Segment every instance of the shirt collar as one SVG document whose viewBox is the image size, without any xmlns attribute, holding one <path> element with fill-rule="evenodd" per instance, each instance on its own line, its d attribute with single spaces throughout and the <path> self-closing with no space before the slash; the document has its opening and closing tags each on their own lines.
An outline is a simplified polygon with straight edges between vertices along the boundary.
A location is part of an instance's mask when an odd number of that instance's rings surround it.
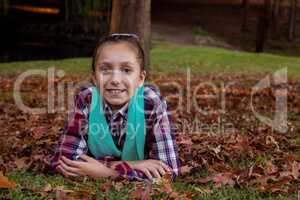
<svg viewBox="0 0 300 200">
<path fill-rule="evenodd" d="M 125 118 L 127 117 L 128 107 L 129 103 L 127 103 L 123 106 L 117 111 L 114 114 L 113 111 L 110 105 L 108 104 L 104 101 L 104 112 L 114 119 L 118 117 L 119 116 L 123 116 L 121 117 Z"/>
</svg>

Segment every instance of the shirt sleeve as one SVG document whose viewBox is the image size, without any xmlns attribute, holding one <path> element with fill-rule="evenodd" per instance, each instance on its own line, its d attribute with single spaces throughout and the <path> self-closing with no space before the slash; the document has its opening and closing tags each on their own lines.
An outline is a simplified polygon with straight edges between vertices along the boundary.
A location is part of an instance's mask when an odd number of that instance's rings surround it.
<svg viewBox="0 0 300 200">
<path fill-rule="evenodd" d="M 149 180 L 145 174 L 141 171 L 139 170 L 135 170 L 130 167 L 127 163 L 128 162 L 124 161 L 114 167 L 114 171 L 115 170 L 117 171 L 119 175 L 118 178 L 121 178 L 126 179 L 130 181 L 145 181 L 152 182 L 152 180 Z"/>
<path fill-rule="evenodd" d="M 64 127 L 60 131 L 60 135 L 51 164 L 52 169 L 55 170 L 58 165 L 58 162 L 62 155 L 72 160 L 77 160 L 78 156 L 82 154 L 86 154 L 88 149 L 86 141 L 84 137 L 86 135 L 87 129 L 86 123 L 87 121 L 86 115 L 84 111 L 85 107 L 84 100 L 82 94 L 78 93 L 75 97 L 75 104 L 73 110 L 68 114 L 68 118 L 65 123 Z"/>
<path fill-rule="evenodd" d="M 88 107 L 88 102 L 85 101 L 85 98 L 89 92 L 87 89 L 78 93 L 75 97 L 75 102 L 73 110 L 68 114 L 68 118 L 65 123 L 64 127 L 60 131 L 60 136 L 58 141 L 58 145 L 56 147 L 54 155 L 51 161 L 51 167 L 54 172 L 59 163 L 61 156 L 64 156 L 72 160 L 77 160 L 79 156 L 83 154 L 87 154 L 88 150 L 87 140 L 88 128 L 88 118 L 89 114 Z M 110 168 L 112 161 L 118 160 L 114 157 L 110 156 L 105 156 L 103 157 L 96 157 L 95 159 Z"/>
<path fill-rule="evenodd" d="M 161 99 L 158 105 L 154 110 L 152 115 L 153 125 L 154 141 L 152 145 L 152 149 L 149 156 L 152 159 L 161 160 L 171 168 L 172 172 L 172 180 L 174 181 L 177 176 L 178 176 L 180 164 L 179 160 L 178 151 L 174 135 L 172 133 L 171 114 L 168 110 L 166 101 L 163 99 Z"/>
<path fill-rule="evenodd" d="M 172 172 L 172 180 L 174 181 L 177 176 L 178 176 L 180 164 L 178 154 L 178 152 L 174 136 L 172 135 L 171 126 L 172 128 L 171 122 L 171 118 L 170 114 L 167 110 L 167 105 L 164 99 L 160 98 L 161 99 L 156 99 L 155 106 L 151 114 L 151 119 L 153 128 L 154 140 L 152 145 L 152 149 L 149 155 L 149 159 L 154 159 L 162 161 L 170 167 Z M 132 169 L 125 161 L 115 166 L 115 170 L 119 173 L 119 176 L 129 180 L 148 181 L 153 181 L 148 179 L 146 175 L 141 171 Z"/>
</svg>

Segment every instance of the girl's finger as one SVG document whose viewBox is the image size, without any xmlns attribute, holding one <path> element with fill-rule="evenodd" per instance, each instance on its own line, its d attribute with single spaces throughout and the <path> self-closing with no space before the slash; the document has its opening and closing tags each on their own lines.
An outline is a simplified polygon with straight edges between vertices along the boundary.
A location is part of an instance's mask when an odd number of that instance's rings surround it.
<svg viewBox="0 0 300 200">
<path fill-rule="evenodd" d="M 79 155 L 80 158 L 85 161 L 89 162 L 94 161 L 94 159 L 84 154 Z"/>
<path fill-rule="evenodd" d="M 152 180 L 153 178 L 151 174 L 148 169 L 144 169 L 140 171 L 143 171 L 145 175 L 146 175 L 149 180 Z"/>
<path fill-rule="evenodd" d="M 63 174 L 65 176 L 73 176 L 74 177 L 79 175 L 66 171 L 64 168 L 63 170 L 63 168 L 60 164 L 57 168 L 57 170 Z"/>
<path fill-rule="evenodd" d="M 62 168 L 63 169 L 68 172 L 75 174 L 80 174 L 80 170 L 78 168 L 72 167 L 67 164 L 61 160 L 59 160 L 60 165 Z"/>
<path fill-rule="evenodd" d="M 62 156 L 61 160 L 66 164 L 69 166 L 76 167 L 78 168 L 80 165 L 80 161 L 74 161 L 69 159 L 64 156 Z"/>
<path fill-rule="evenodd" d="M 162 167 L 161 166 L 157 168 L 159 172 L 161 175 L 162 177 L 166 172 L 166 170 Z"/>
<path fill-rule="evenodd" d="M 155 178 L 161 178 L 161 176 L 157 169 L 155 168 L 154 168 L 150 170 L 151 174 L 153 174 Z"/>
<path fill-rule="evenodd" d="M 160 161 L 160 166 L 164 168 L 166 171 L 171 172 L 172 171 L 171 168 L 162 161 Z"/>
</svg>

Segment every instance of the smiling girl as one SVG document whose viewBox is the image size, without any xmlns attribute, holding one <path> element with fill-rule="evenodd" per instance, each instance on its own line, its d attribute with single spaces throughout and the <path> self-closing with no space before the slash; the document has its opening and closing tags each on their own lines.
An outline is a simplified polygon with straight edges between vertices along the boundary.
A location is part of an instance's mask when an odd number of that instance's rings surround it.
<svg viewBox="0 0 300 200">
<path fill-rule="evenodd" d="M 129 180 L 151 180 L 162 177 L 166 173 L 172 173 L 173 181 L 178 174 L 179 162 L 176 144 L 171 131 L 171 123 L 166 102 L 155 87 L 148 85 L 144 85 L 146 74 L 144 67 L 144 54 L 137 36 L 133 34 L 113 34 L 100 41 L 96 47 L 92 63 L 92 73 L 93 87 L 84 88 L 75 96 L 75 107 L 69 116 L 62 131 L 55 154 L 52 160 L 52 168 L 66 176 L 88 176 L 96 179 L 108 177 L 115 178 L 125 178 Z"/>
</svg>

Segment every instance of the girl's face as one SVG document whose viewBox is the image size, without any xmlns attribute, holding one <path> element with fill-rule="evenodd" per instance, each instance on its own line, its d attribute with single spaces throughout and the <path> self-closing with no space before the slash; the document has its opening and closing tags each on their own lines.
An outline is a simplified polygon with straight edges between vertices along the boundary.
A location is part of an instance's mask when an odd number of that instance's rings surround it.
<svg viewBox="0 0 300 200">
<path fill-rule="evenodd" d="M 101 47 L 101 51 L 95 65 L 95 71 L 93 75 L 93 80 L 94 82 L 100 90 L 100 92 L 105 101 L 114 109 L 118 109 L 127 103 L 134 94 L 137 88 L 143 84 L 146 75 L 145 71 L 141 71 L 140 63 L 139 63 L 135 49 L 129 43 L 125 42 L 119 43 L 109 43 L 105 44 Z"/>
</svg>

